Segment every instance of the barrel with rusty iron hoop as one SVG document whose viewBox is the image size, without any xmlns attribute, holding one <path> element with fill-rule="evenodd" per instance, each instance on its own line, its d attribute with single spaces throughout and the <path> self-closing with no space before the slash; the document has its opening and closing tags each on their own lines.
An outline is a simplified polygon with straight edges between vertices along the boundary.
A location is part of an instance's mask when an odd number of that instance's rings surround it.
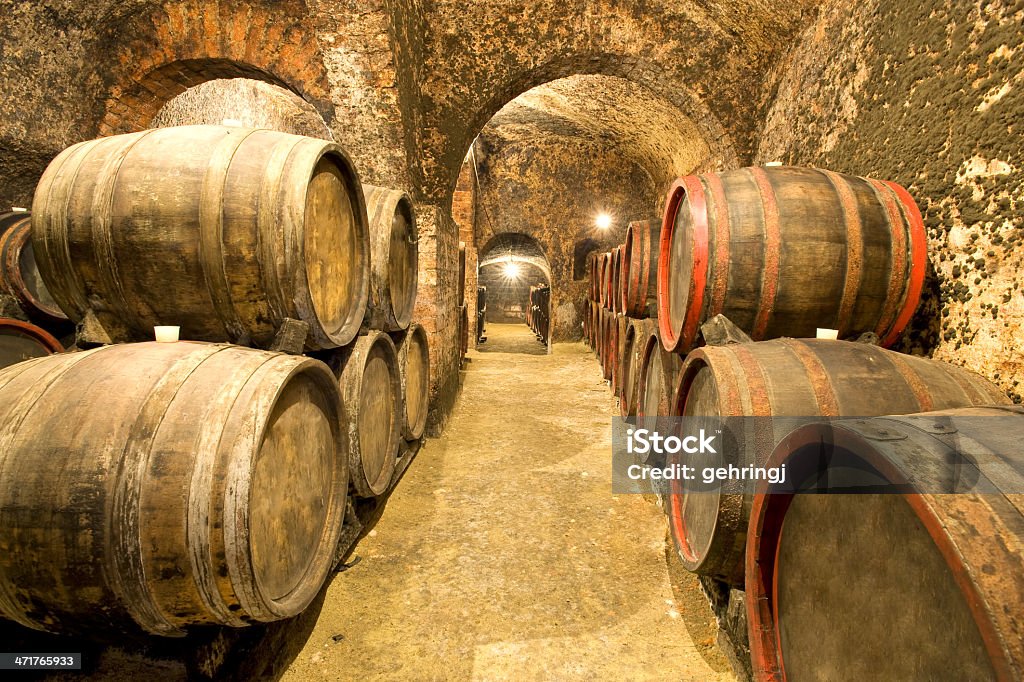
<svg viewBox="0 0 1024 682">
<path fill-rule="evenodd" d="M 589 301 L 598 301 L 597 284 L 599 278 L 598 271 L 599 267 L 600 255 L 596 250 L 587 255 L 588 297 Z"/>
<path fill-rule="evenodd" d="M 672 399 L 682 365 L 682 356 L 666 351 L 661 342 L 656 318 L 648 322 L 647 333 L 640 352 L 638 376 L 637 421 L 638 427 L 661 431 L 667 430 L 667 425 L 661 427 L 663 418 L 670 414 Z"/>
<path fill-rule="evenodd" d="M 59 324 L 68 322 L 68 318 L 49 292 L 39 272 L 31 239 L 31 214 L 27 212 L 14 212 L 0 217 L 0 282 L 0 291 L 5 291 L 16 300 L 21 308 L 29 318 L 43 324 Z"/>
<path fill-rule="evenodd" d="M 627 229 L 624 256 L 625 261 L 628 265 L 623 286 L 623 300 L 624 312 L 632 317 L 642 318 L 656 315 L 658 258 L 660 242 L 661 222 L 657 220 L 641 220 L 630 223 Z"/>
<path fill-rule="evenodd" d="M 0 486 L 0 615 L 28 627 L 58 633 L 133 632 L 182 637 L 192 625 L 240 626 L 289 618 L 299 613 L 316 597 L 331 569 L 346 507 L 348 474 L 338 385 L 327 366 L 313 359 L 227 345 L 183 342 L 117 345 L 39 358 L 0 370 L 0 448 L 5 460 Z"/>
<path fill-rule="evenodd" d="M 1001 390 L 980 376 L 956 366 L 919 357 L 904 355 L 867 344 L 841 341 L 780 339 L 771 341 L 700 348 L 687 355 L 676 389 L 671 410 L 672 415 L 723 417 L 737 416 L 762 417 L 874 416 L 884 414 L 901 414 L 1009 402 Z M 668 503 L 669 523 L 678 554 L 687 570 L 716 577 L 733 585 L 742 585 L 744 541 L 751 497 L 740 482 L 726 481 L 719 490 L 688 494 L 680 482 L 672 483 Z M 792 419 L 774 423 L 765 419 L 756 425 L 760 431 L 733 454 L 736 466 L 762 465 L 784 434 L 778 431 L 795 426 Z"/>
<path fill-rule="evenodd" d="M 817 327 L 838 329 L 840 338 L 851 338 L 865 332 L 875 332 L 886 347 L 898 340 L 918 304 L 925 276 L 927 240 L 920 212 L 907 190 L 892 182 L 855 177 L 824 170 L 771 166 L 683 177 L 674 182 L 668 194 L 661 232 L 658 268 L 658 314 L 663 342 L 669 350 L 684 353 L 694 346 L 701 323 L 722 313 L 756 341 L 783 336 L 814 338 Z"/>
<path fill-rule="evenodd" d="M 612 251 L 612 270 L 609 288 L 609 306 L 612 311 L 617 314 L 621 313 L 621 297 L 620 293 L 623 245 L 618 245 Z"/>
<path fill-rule="evenodd" d="M 622 344 L 622 357 L 619 368 L 620 378 L 618 384 L 618 394 L 620 406 L 620 413 L 622 417 L 633 417 L 637 414 L 640 391 L 639 375 L 641 370 L 641 361 L 645 348 L 645 343 L 650 337 L 656 326 L 656 322 L 649 319 L 639 319 L 625 318 L 627 322 L 625 334 Z"/>
<path fill-rule="evenodd" d="M 986 407 L 807 425 L 786 436 L 765 464 L 787 467 L 786 490 L 763 484 L 753 499 L 746 562 L 747 619 L 753 667 L 757 681 L 901 679 L 1018 680 L 1024 678 L 1024 512 L 1020 472 L 1023 468 L 1024 410 Z M 891 485 L 889 492 L 813 494 L 805 489 L 821 487 L 823 461 L 831 462 L 827 470 L 861 471 L 864 481 Z M 955 484 L 966 490 L 949 495 Z"/>
<path fill-rule="evenodd" d="M 7 367 L 33 358 L 46 356 L 64 351 L 62 344 L 47 331 L 33 324 L 9 318 L 0 318 L 0 368 Z"/>
<path fill-rule="evenodd" d="M 91 315 L 112 340 L 149 339 L 154 325 L 179 325 L 184 338 L 268 347 L 287 318 L 309 323 L 308 348 L 325 349 L 347 345 L 359 332 L 367 306 L 370 259 L 364 197 L 356 169 L 341 147 L 331 142 L 272 131 L 218 126 L 183 126 L 113 136 L 78 144 L 60 153 L 43 174 L 33 201 L 32 236 L 36 261 L 47 288 L 61 309 L 77 324 Z"/>
</svg>

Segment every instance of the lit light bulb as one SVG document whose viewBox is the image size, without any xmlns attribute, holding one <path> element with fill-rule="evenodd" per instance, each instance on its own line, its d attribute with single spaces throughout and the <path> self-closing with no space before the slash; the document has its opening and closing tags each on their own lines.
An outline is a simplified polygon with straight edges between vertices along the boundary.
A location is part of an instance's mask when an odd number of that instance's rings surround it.
<svg viewBox="0 0 1024 682">
<path fill-rule="evenodd" d="M 517 279 L 520 273 L 520 269 L 518 264 L 510 262 L 504 266 L 504 274 L 507 279 Z"/>
<path fill-rule="evenodd" d="M 610 228 L 612 224 L 612 219 L 610 215 L 603 212 L 598 214 L 595 220 L 595 224 L 599 229 L 604 230 Z"/>
</svg>

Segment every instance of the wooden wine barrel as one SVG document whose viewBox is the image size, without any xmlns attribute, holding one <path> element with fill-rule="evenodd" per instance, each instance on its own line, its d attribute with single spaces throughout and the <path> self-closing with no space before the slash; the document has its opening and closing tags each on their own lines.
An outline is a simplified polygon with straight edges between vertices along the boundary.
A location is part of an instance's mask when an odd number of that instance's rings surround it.
<svg viewBox="0 0 1024 682">
<path fill-rule="evenodd" d="M 620 364 L 620 378 L 618 383 L 619 389 L 620 412 L 622 417 L 632 417 L 637 415 L 640 383 L 639 378 L 641 360 L 644 350 L 645 343 L 654 331 L 656 323 L 646 319 L 642 320 L 626 318 L 627 322 L 626 329 L 622 344 L 622 360 Z"/>
<path fill-rule="evenodd" d="M 618 311 L 626 315 L 628 304 L 627 298 L 628 290 L 628 281 L 631 276 L 632 244 L 630 227 L 628 224 L 624 241 L 620 247 L 620 260 L 619 277 L 617 286 L 618 292 L 617 303 Z"/>
<path fill-rule="evenodd" d="M 615 336 L 616 343 L 613 353 L 613 364 L 612 371 L 611 388 L 614 395 L 618 396 L 621 388 L 620 384 L 622 376 L 622 365 L 625 360 L 624 351 L 625 338 L 629 327 L 630 319 L 621 313 L 615 314 L 615 323 L 616 327 Z"/>
<path fill-rule="evenodd" d="M 682 358 L 677 354 L 666 351 L 658 335 L 657 321 L 652 319 L 649 323 L 648 331 L 640 353 L 638 376 L 637 420 L 638 427 L 663 432 L 668 430 L 659 427 L 660 419 L 670 414 L 672 399 L 682 365 Z"/>
<path fill-rule="evenodd" d="M 399 366 L 396 350 L 390 336 L 377 330 L 358 337 L 350 347 L 337 352 L 331 364 L 340 385 L 346 432 L 350 479 L 357 496 L 369 498 L 383 494 L 390 485 L 396 464 L 403 411 Z"/>
<path fill-rule="evenodd" d="M 817 327 L 838 329 L 840 338 L 854 337 L 864 332 L 876 332 L 885 347 L 898 340 L 918 304 L 925 274 L 927 241 L 919 210 L 907 191 L 895 183 L 848 176 L 823 170 L 788 167 L 746 169 L 679 178 L 669 191 L 661 233 L 658 269 L 658 316 L 666 349 L 684 353 L 694 345 L 701 323 L 722 313 L 756 341 L 783 336 L 814 338 Z"/>
<path fill-rule="evenodd" d="M 182 337 L 268 347 L 286 317 L 309 323 L 309 348 L 331 348 L 348 344 L 358 332 L 366 310 L 370 263 L 365 202 L 357 172 L 343 150 L 335 143 L 272 131 L 216 126 L 189 126 L 148 130 L 80 143 L 62 152 L 48 167 L 35 192 L 32 221 L 35 256 L 42 278 L 57 304 L 76 323 L 91 313 L 112 338 L 149 339 L 154 325 L 179 325 Z"/>
<path fill-rule="evenodd" d="M 587 257 L 588 287 L 588 301 L 598 301 L 598 283 L 600 279 L 599 275 L 600 261 L 601 254 L 596 251 L 592 251 Z"/>
<path fill-rule="evenodd" d="M 612 270 L 609 288 L 609 307 L 613 312 L 617 314 L 621 313 L 621 300 L 620 291 L 621 275 L 622 253 L 622 246 L 618 245 L 612 251 Z"/>
<path fill-rule="evenodd" d="M 603 270 L 601 289 L 601 300 L 602 306 L 607 310 L 612 310 L 611 303 L 611 298 L 612 280 L 614 269 L 614 252 L 610 251 L 606 253 L 604 272 Z"/>
<path fill-rule="evenodd" d="M 866 344 L 842 341 L 781 339 L 772 341 L 702 348 L 692 352 L 685 361 L 673 400 L 671 414 L 686 416 L 814 417 L 821 416 L 873 416 L 883 414 L 906 414 L 941 409 L 1010 402 L 999 388 L 979 376 L 955 366 L 923 358 L 904 355 Z M 692 572 L 714 576 L 733 585 L 742 584 L 744 543 L 751 495 L 742 492 L 742 483 L 726 482 L 719 490 L 687 494 L 680 483 L 673 484 L 668 506 L 670 527 L 682 564 Z M 782 420 L 777 426 L 764 419 L 759 426 L 762 430 L 735 454 L 737 466 L 762 465 L 788 429 L 793 429 L 793 420 Z"/>
<path fill-rule="evenodd" d="M 295 616 L 316 596 L 331 568 L 346 506 L 347 472 L 338 387 L 327 366 L 316 360 L 225 345 L 182 342 L 118 345 L 39 358 L 0 370 L 0 448 L 5 456 L 0 498 L 0 615 L 28 627 L 53 632 L 134 631 L 133 623 L 151 634 L 177 636 L 196 623 L 237 626 Z"/>
<path fill-rule="evenodd" d="M 611 381 L 613 376 L 615 357 L 618 344 L 617 334 L 618 328 L 617 322 L 615 316 L 611 311 L 605 310 L 605 314 L 603 323 L 602 344 L 602 358 L 603 377 L 607 380 Z"/>
<path fill-rule="evenodd" d="M 429 371 L 430 363 L 428 338 L 422 326 L 412 323 L 407 330 L 394 335 L 403 409 L 401 424 L 402 437 L 409 440 L 417 440 L 423 436 L 429 408 Z"/>
<path fill-rule="evenodd" d="M 418 234 L 412 201 L 405 192 L 364 184 L 362 187 L 368 212 L 371 265 L 368 319 L 366 321 L 367 328 L 391 331 L 405 329 L 410 324 L 416 300 L 418 281 Z"/>
<path fill-rule="evenodd" d="M 467 261 L 466 246 L 465 242 L 459 242 L 458 249 L 458 265 L 457 296 L 456 300 L 458 305 L 465 305 L 465 293 L 467 269 Z"/>
<path fill-rule="evenodd" d="M 757 680 L 1019 680 L 1024 678 L 1024 524 L 1019 471 L 1023 470 L 1024 415 L 1019 408 L 967 408 L 899 418 L 887 417 L 803 426 L 785 439 L 770 457 L 768 466 L 787 465 L 788 491 L 766 495 L 767 487 L 754 497 L 747 554 L 746 604 L 753 666 Z M 805 478 L 820 487 L 822 458 L 868 470 L 871 476 L 899 487 L 888 493 L 791 494 L 806 487 Z M 946 483 L 977 479 L 971 491 L 945 495 Z"/>
<path fill-rule="evenodd" d="M 624 312 L 632 317 L 643 318 L 656 315 L 657 305 L 657 281 L 659 246 L 661 227 L 660 221 L 652 220 L 644 220 L 631 222 L 627 229 L 625 257 L 628 262 L 628 274 L 624 286 Z"/>
<path fill-rule="evenodd" d="M 47 356 L 64 350 L 60 342 L 44 329 L 30 323 L 8 318 L 0 318 L 0 369 L 34 358 Z"/>
<path fill-rule="evenodd" d="M 31 217 L 29 212 L 11 213 L 0 238 L 0 288 L 14 298 L 30 319 L 57 324 L 69 320 L 50 294 L 38 270 L 31 238 Z"/>
</svg>

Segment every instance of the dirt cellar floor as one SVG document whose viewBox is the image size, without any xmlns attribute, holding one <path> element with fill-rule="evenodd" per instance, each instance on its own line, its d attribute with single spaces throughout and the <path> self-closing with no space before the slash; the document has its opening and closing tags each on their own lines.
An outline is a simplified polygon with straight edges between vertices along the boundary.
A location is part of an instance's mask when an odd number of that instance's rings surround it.
<svg viewBox="0 0 1024 682">
<path fill-rule="evenodd" d="M 429 440 L 389 501 L 378 524 L 356 549 L 348 570 L 335 576 L 326 592 L 315 627 L 282 678 L 289 681 L 366 679 L 396 680 L 733 680 L 733 674 L 714 643 L 716 632 L 710 610 L 691 577 L 672 566 L 663 514 L 655 504 L 639 495 L 611 495 L 610 418 L 615 406 L 593 354 L 581 344 L 558 344 L 549 356 L 525 325 L 488 325 L 486 351 L 468 353 L 462 394 L 442 439 Z"/>
</svg>

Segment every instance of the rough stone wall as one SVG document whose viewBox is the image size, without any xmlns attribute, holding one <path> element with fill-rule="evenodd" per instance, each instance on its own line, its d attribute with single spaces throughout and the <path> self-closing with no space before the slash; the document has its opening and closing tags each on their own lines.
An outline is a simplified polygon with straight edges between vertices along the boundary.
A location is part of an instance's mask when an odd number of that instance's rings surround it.
<svg viewBox="0 0 1024 682">
<path fill-rule="evenodd" d="M 428 420 L 428 435 L 439 435 L 459 393 L 459 352 L 457 338 L 458 316 L 457 288 L 458 266 L 458 229 L 449 212 L 429 205 L 421 205 L 416 207 L 419 236 L 419 270 L 417 303 L 414 312 L 414 319 L 425 329 L 429 344 L 431 368 L 431 405 Z"/>
<path fill-rule="evenodd" d="M 628 221 L 653 216 L 662 194 L 645 170 L 597 142 L 574 136 L 529 136 L 507 135 L 510 131 L 500 128 L 486 131 L 479 146 L 487 152 L 478 156 L 481 182 L 477 226 L 477 243 L 486 244 L 495 234 L 522 233 L 537 239 L 551 268 L 552 294 L 552 338 L 554 342 L 582 339 L 582 324 L 587 282 L 573 279 L 573 259 L 575 243 L 584 238 L 594 238 L 603 252 L 623 241 Z M 599 211 L 607 211 L 616 218 L 613 227 L 605 231 L 598 230 L 593 223 Z"/>
<path fill-rule="evenodd" d="M 972 1 L 872 0 L 854 4 L 832 0 L 821 12 L 820 20 L 804 32 L 785 69 L 781 69 L 778 96 L 769 113 L 757 153 L 760 161 L 778 160 L 893 180 L 907 187 L 922 209 L 929 238 L 930 262 L 925 297 L 902 349 L 968 366 L 996 382 L 1020 403 L 1024 370 L 1020 329 L 1024 323 L 1024 248 L 1024 160 L 1020 157 L 1024 118 L 1023 3 L 1000 0 L 982 3 Z"/>
<path fill-rule="evenodd" d="M 149 125 L 154 128 L 187 125 L 219 125 L 226 119 L 237 121 L 242 127 L 265 128 L 294 134 L 333 140 L 331 132 L 318 111 L 302 98 L 281 87 L 249 79 L 220 79 L 205 82 L 188 90 L 169 101 L 158 112 Z"/>
</svg>

